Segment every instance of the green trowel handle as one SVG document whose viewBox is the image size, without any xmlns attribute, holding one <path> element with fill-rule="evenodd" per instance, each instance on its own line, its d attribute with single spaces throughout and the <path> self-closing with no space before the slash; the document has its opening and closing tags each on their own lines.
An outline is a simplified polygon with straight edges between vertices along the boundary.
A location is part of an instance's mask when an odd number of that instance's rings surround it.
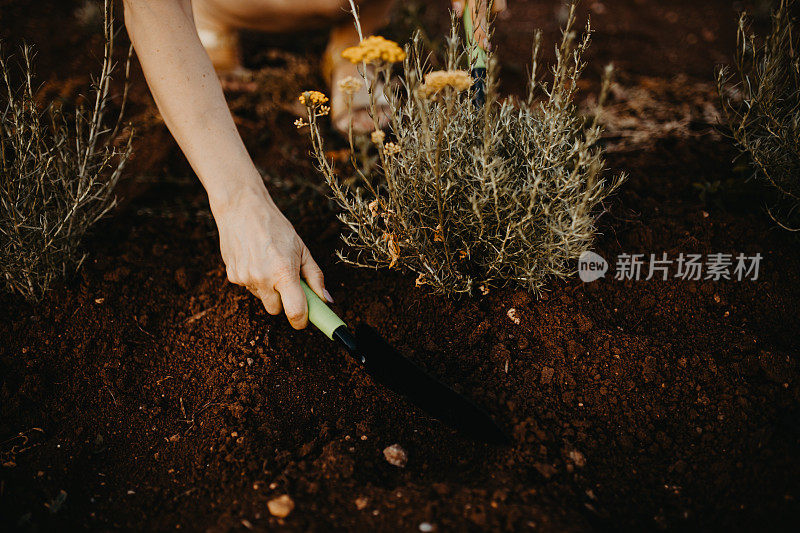
<svg viewBox="0 0 800 533">
<path fill-rule="evenodd" d="M 470 51 L 470 63 L 473 69 L 484 68 L 486 67 L 486 52 L 483 48 L 480 43 L 473 43 L 474 29 L 471 12 L 472 9 L 469 1 L 467 1 L 464 6 L 463 15 L 463 21 L 466 37 L 467 46 Z M 478 2 L 483 0 L 474 0 Z"/>
<path fill-rule="evenodd" d="M 309 321 L 314 325 L 329 338 L 334 340 L 333 333 L 339 327 L 345 324 L 302 279 L 301 285 L 305 293 L 308 305 L 309 317 Z"/>
</svg>

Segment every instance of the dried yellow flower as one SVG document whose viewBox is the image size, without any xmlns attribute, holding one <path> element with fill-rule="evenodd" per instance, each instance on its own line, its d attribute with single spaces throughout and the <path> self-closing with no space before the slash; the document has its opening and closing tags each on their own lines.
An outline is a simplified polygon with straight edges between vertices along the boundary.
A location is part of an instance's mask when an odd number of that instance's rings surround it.
<svg viewBox="0 0 800 533">
<path fill-rule="evenodd" d="M 294 125 L 299 129 L 305 126 L 310 125 L 301 118 L 294 120 Z"/>
<path fill-rule="evenodd" d="M 381 145 L 383 142 L 385 138 L 385 133 L 381 130 L 376 130 L 371 133 L 371 139 L 373 143 L 377 145 Z"/>
<path fill-rule="evenodd" d="M 390 156 L 395 155 L 401 152 L 401 147 L 397 144 L 393 142 L 389 142 L 384 145 L 384 150 L 386 154 L 386 155 Z"/>
<path fill-rule="evenodd" d="M 379 209 L 379 201 L 376 199 L 369 203 L 368 206 L 370 212 L 373 219 L 378 215 Z"/>
<path fill-rule="evenodd" d="M 444 242 L 443 234 L 442 233 L 442 227 L 441 225 L 437 225 L 437 226 L 434 233 L 434 242 Z"/>
<path fill-rule="evenodd" d="M 308 107 L 315 107 L 323 104 L 328 102 L 328 97 L 321 92 L 317 91 L 305 91 L 298 98 L 301 103 L 302 104 Z"/>
<path fill-rule="evenodd" d="M 355 64 L 365 62 L 373 64 L 380 63 L 393 63 L 405 60 L 406 55 L 405 51 L 395 42 L 384 38 L 380 36 L 371 36 L 362 40 L 357 46 L 349 47 L 342 52 L 342 57 Z"/>
<path fill-rule="evenodd" d="M 347 76 L 338 82 L 338 86 L 345 95 L 352 96 L 358 92 L 363 86 L 363 82 L 359 79 L 353 76 Z"/>
<path fill-rule="evenodd" d="M 449 70 L 447 71 L 434 71 L 425 75 L 424 82 L 419 88 L 420 95 L 424 98 L 433 98 L 444 89 L 447 87 L 451 87 L 459 93 L 470 88 L 473 82 L 469 72 L 461 70 Z"/>
<path fill-rule="evenodd" d="M 387 246 L 391 259 L 389 266 L 389 268 L 393 268 L 400 256 L 400 250 L 395 237 L 394 234 L 388 233 L 383 233 L 383 240 L 387 242 Z"/>
</svg>

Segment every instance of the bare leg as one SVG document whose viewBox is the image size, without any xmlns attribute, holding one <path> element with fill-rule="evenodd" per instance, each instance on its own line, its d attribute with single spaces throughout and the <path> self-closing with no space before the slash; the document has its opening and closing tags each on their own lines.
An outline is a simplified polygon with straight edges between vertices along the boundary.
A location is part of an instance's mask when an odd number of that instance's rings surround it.
<svg viewBox="0 0 800 533">
<path fill-rule="evenodd" d="M 224 17 L 222 17 L 216 7 L 208 1 L 195 0 L 192 5 L 193 14 L 199 37 L 217 73 L 221 75 L 225 75 L 242 71 L 239 34 L 235 27 Z"/>
<path fill-rule="evenodd" d="M 336 83 L 348 76 L 359 76 L 356 67 L 341 57 L 342 50 L 358 43 L 359 39 L 350 13 L 349 0 L 193 0 L 193 11 L 198 32 L 216 70 L 222 74 L 242 70 L 237 30 L 243 28 L 271 32 L 287 31 L 299 27 L 323 27 L 333 25 L 328 46 L 322 58 L 323 75 L 331 88 L 332 118 L 339 131 L 346 131 L 349 119 L 343 95 Z M 370 35 L 386 23 L 393 0 L 361 0 L 356 2 L 360 10 L 361 26 L 365 36 Z M 353 121 L 356 130 L 368 131 L 375 127 L 367 111 L 369 100 L 365 89 L 353 97 Z"/>
</svg>

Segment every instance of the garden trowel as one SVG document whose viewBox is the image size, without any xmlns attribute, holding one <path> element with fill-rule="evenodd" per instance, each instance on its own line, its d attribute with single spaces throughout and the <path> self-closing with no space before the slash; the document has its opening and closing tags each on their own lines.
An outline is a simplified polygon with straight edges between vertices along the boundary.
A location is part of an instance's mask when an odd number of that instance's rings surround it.
<svg viewBox="0 0 800 533">
<path fill-rule="evenodd" d="M 339 317 L 312 291 L 305 282 L 301 281 L 308 303 L 309 321 L 330 339 L 337 341 L 346 348 L 348 352 L 375 380 L 407 398 L 413 403 L 436 418 L 480 441 L 501 444 L 509 443 L 508 438 L 491 418 L 472 402 L 425 372 L 421 368 L 398 352 L 374 330 L 366 325 L 360 325 L 352 332 Z"/>
</svg>

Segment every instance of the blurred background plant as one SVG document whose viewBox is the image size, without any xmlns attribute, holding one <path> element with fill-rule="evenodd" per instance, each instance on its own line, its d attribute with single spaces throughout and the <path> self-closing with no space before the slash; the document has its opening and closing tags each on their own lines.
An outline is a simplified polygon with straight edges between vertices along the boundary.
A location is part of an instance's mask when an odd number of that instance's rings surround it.
<svg viewBox="0 0 800 533">
<path fill-rule="evenodd" d="M 109 128 L 106 115 L 109 107 L 112 78 L 115 71 L 114 50 L 115 32 L 113 2 L 106 0 L 104 4 L 104 50 L 100 73 L 92 82 L 85 104 L 78 105 L 74 110 L 66 110 L 62 103 L 54 101 L 44 105 L 37 100 L 31 48 L 23 45 L 17 69 L 13 69 L 0 49 L 0 69 L 3 81 L 0 109 L 2 113 L 0 124 L 0 260 L 5 288 L 35 302 L 39 300 L 55 280 L 79 268 L 85 257 L 80 245 L 88 230 L 116 204 L 114 188 L 131 153 L 131 132 L 120 133 L 127 94 L 127 78 L 132 50 L 127 55 L 125 83 L 118 116 Z"/>
<path fill-rule="evenodd" d="M 362 74 L 369 88 L 375 129 L 371 138 L 378 156 L 378 164 L 363 165 L 350 132 L 350 160 L 359 178 L 360 187 L 348 187 L 325 153 L 318 119 L 326 113 L 322 106 L 308 105 L 308 120 L 297 127 L 309 127 L 316 161 L 342 211 L 340 217 L 347 229 L 342 238 L 347 248 L 339 253 L 341 259 L 356 266 L 397 268 L 416 273 L 418 286 L 426 285 L 439 294 L 471 293 L 508 285 L 522 286 L 539 295 L 549 278 L 570 276 L 581 253 L 590 248 L 595 237 L 595 224 L 602 201 L 625 179 L 623 175 L 606 176 L 601 150 L 597 145 L 602 131 L 595 119 L 578 116 L 574 100 L 590 38 L 590 27 L 580 38 L 574 30 L 575 8 L 572 4 L 549 84 L 538 78 L 541 32 L 536 32 L 526 101 L 499 98 L 497 61 L 489 54 L 485 105 L 477 106 L 472 99 L 469 46 L 460 41 L 457 21 L 453 17 L 442 70 L 429 72 L 430 55 L 425 54 L 418 32 L 402 55 L 384 45 L 385 57 L 374 61 L 376 50 L 351 51 L 351 56 L 362 64 Z M 404 61 L 399 86 L 392 78 L 392 61 Z M 599 99 L 601 106 L 609 87 L 612 68 L 608 67 Z M 382 112 L 388 116 L 387 132 L 380 131 Z"/>
<path fill-rule="evenodd" d="M 749 158 L 754 176 L 772 185 L 784 199 L 769 209 L 770 214 L 777 223 L 786 229 L 800 232 L 800 117 L 800 33 L 792 13 L 796 4 L 794 0 L 781 0 L 772 15 L 772 31 L 761 43 L 751 31 L 747 13 L 742 14 L 739 21 L 737 50 L 733 69 L 722 68 L 718 71 L 717 82 L 723 113 L 731 134 L 737 145 Z"/>
</svg>

